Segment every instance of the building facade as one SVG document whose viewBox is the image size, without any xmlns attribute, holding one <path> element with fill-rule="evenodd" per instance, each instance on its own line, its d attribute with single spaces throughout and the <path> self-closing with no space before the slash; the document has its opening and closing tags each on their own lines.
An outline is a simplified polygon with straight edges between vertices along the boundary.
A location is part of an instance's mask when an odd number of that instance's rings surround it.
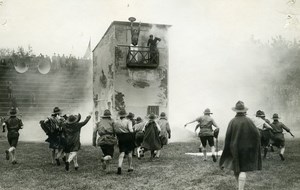
<svg viewBox="0 0 300 190">
<path fill-rule="evenodd" d="M 162 25 L 142 23 L 133 23 L 132 27 L 130 22 L 126 22 L 114 21 L 109 27 L 104 35 L 93 51 L 93 85 L 94 107 L 95 120 L 98 121 L 104 110 L 109 108 L 115 117 L 120 109 L 124 109 L 128 112 L 132 112 L 137 116 L 143 117 L 150 113 L 154 113 L 158 115 L 161 111 L 168 113 L 168 33 L 169 25 Z M 158 38 L 157 47 L 155 51 L 147 46 L 148 40 L 150 35 Z M 132 45 L 132 29 L 139 29 L 139 34 L 137 47 Z"/>
</svg>

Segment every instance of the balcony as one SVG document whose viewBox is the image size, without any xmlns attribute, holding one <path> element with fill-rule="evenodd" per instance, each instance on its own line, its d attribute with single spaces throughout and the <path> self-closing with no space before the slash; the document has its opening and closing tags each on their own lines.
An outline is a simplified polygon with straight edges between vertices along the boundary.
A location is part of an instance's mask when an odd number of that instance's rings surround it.
<svg viewBox="0 0 300 190">
<path fill-rule="evenodd" d="M 127 67 L 132 68 L 157 68 L 159 64 L 159 54 L 158 50 L 154 51 L 150 51 L 149 47 L 133 46 L 128 46 L 128 53 L 126 59 L 126 63 Z"/>
</svg>

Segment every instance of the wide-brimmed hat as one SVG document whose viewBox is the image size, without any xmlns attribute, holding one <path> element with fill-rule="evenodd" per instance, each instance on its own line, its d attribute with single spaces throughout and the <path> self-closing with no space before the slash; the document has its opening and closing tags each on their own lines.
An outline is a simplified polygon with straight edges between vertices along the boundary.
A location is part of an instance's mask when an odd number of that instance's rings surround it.
<svg viewBox="0 0 300 190">
<path fill-rule="evenodd" d="M 280 118 L 277 113 L 274 113 L 272 119 L 280 119 Z"/>
<path fill-rule="evenodd" d="M 238 113 L 243 113 L 247 111 L 248 109 L 249 108 L 245 107 L 244 102 L 240 101 L 238 101 L 235 106 L 235 107 L 232 108 L 232 110 Z"/>
<path fill-rule="evenodd" d="M 137 117 L 136 122 L 138 123 L 142 122 L 142 121 L 141 117 Z"/>
<path fill-rule="evenodd" d="M 165 112 L 161 112 L 160 117 L 161 118 L 166 118 L 166 116 Z"/>
<path fill-rule="evenodd" d="M 259 110 L 256 112 L 256 117 L 265 117 L 265 115 L 263 111 Z"/>
<path fill-rule="evenodd" d="M 205 109 L 203 113 L 206 114 L 213 114 L 208 107 L 207 109 Z"/>
<path fill-rule="evenodd" d="M 153 120 L 157 118 L 155 114 L 153 113 L 152 113 L 148 115 L 148 119 Z"/>
<path fill-rule="evenodd" d="M 132 119 L 133 119 L 135 115 L 133 113 L 129 112 L 127 116 L 127 118 Z"/>
<path fill-rule="evenodd" d="M 53 114 L 57 114 L 61 113 L 61 109 L 59 107 L 55 107 L 53 110 Z"/>
<path fill-rule="evenodd" d="M 67 121 L 66 121 L 68 124 L 72 124 L 78 122 L 79 120 L 79 116 L 77 115 L 70 115 L 67 119 Z"/>
<path fill-rule="evenodd" d="M 120 110 L 118 113 L 119 116 L 122 117 L 126 117 L 127 115 L 126 111 L 124 110 Z"/>
<path fill-rule="evenodd" d="M 9 116 L 15 116 L 19 113 L 17 113 L 17 109 L 15 108 L 11 108 L 9 112 L 8 113 Z"/>
<path fill-rule="evenodd" d="M 104 112 L 102 116 L 100 117 L 103 118 L 110 118 L 111 117 L 111 113 L 110 110 L 106 109 L 105 111 L 104 109 Z"/>
</svg>

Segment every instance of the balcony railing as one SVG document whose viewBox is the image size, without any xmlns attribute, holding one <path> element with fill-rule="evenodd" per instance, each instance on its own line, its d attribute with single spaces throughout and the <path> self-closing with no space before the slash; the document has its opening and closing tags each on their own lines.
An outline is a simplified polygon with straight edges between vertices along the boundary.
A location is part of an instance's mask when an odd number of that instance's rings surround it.
<svg viewBox="0 0 300 190">
<path fill-rule="evenodd" d="M 126 60 L 126 63 L 127 67 L 139 67 L 154 68 L 158 67 L 159 63 L 159 54 L 158 50 L 154 51 L 150 51 L 149 47 L 133 46 L 128 46 L 128 52 Z"/>
</svg>

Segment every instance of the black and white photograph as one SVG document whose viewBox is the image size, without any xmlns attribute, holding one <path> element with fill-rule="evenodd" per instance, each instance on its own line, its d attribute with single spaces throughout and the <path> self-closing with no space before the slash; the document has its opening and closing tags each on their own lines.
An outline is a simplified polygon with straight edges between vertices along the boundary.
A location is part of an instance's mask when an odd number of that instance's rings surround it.
<svg viewBox="0 0 300 190">
<path fill-rule="evenodd" d="M 296 190 L 300 188 L 300 0 L 114 0 L 0 0 L 0 190 Z"/>
</svg>

